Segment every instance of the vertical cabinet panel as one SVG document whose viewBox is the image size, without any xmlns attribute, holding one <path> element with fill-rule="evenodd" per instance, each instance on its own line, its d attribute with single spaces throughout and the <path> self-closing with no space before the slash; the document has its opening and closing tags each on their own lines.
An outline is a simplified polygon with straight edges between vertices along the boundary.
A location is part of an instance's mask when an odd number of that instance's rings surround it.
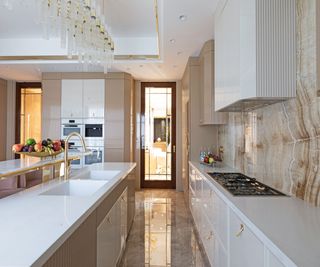
<svg viewBox="0 0 320 267">
<path fill-rule="evenodd" d="M 123 251 L 125 247 L 127 235 L 127 214 L 128 210 L 127 195 L 127 188 L 126 188 L 98 227 L 97 230 L 97 267 L 112 267 L 116 266 L 119 261 Z"/>
<path fill-rule="evenodd" d="M 251 267 L 264 266 L 264 245 L 250 230 L 239 218 L 233 211 L 230 211 L 230 266 L 235 267 L 244 267 L 242 266 Z"/>
<path fill-rule="evenodd" d="M 214 41 L 209 39 L 204 45 L 201 51 L 199 60 L 200 64 L 200 110 L 201 108 L 200 117 L 200 125 L 215 125 L 224 124 L 228 122 L 228 113 L 215 112 L 215 95 L 214 62 Z"/>
<path fill-rule="evenodd" d="M 87 80 L 83 80 L 83 113 L 84 117 L 89 118 L 102 118 L 104 117 L 105 95 L 105 83 L 103 79 L 89 79 Z"/>
<path fill-rule="evenodd" d="M 83 116 L 82 108 L 83 104 L 83 80 L 62 80 L 61 104 L 61 117 L 64 118 L 82 118 Z"/>
</svg>

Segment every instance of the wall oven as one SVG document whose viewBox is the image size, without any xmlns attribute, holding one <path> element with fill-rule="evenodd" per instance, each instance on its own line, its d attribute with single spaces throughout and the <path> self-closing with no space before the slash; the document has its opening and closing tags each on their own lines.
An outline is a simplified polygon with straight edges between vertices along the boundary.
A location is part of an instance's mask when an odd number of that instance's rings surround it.
<svg viewBox="0 0 320 267">
<path fill-rule="evenodd" d="M 102 119 L 85 119 L 84 122 L 84 138 L 87 140 L 103 140 L 104 138 L 104 120 Z"/>
<path fill-rule="evenodd" d="M 61 124 L 61 139 L 66 139 L 69 134 L 73 132 L 76 132 L 83 136 L 83 128 L 84 130 L 83 120 L 79 119 L 62 119 Z M 72 139 L 74 139 L 73 137 Z"/>
</svg>

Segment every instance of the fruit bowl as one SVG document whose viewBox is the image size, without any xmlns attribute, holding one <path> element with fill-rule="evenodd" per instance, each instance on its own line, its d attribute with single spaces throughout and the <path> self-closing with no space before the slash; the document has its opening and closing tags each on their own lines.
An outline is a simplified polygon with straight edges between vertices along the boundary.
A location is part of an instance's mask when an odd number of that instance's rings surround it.
<svg viewBox="0 0 320 267">
<path fill-rule="evenodd" d="M 16 154 L 23 155 L 27 156 L 40 158 L 49 157 L 53 157 L 58 155 L 62 153 L 64 151 L 62 150 L 58 151 L 56 151 L 51 153 L 47 152 L 15 152 Z"/>
</svg>

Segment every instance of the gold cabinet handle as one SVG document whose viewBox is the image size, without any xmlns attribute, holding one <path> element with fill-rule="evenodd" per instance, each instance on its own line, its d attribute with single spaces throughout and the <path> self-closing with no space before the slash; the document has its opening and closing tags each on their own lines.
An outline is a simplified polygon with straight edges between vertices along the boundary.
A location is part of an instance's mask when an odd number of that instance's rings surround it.
<svg viewBox="0 0 320 267">
<path fill-rule="evenodd" d="M 242 224 L 240 224 L 240 229 L 238 233 L 237 232 L 236 237 L 240 237 L 240 236 L 245 229 L 244 225 Z"/>
<path fill-rule="evenodd" d="M 210 240 L 213 236 L 213 231 L 210 231 L 209 236 L 205 239 Z"/>
</svg>

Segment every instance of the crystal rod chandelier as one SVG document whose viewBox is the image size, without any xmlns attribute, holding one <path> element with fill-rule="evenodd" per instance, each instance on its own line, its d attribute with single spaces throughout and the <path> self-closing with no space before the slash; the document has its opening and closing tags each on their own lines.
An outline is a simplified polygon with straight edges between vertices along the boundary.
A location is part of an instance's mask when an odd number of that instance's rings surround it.
<svg viewBox="0 0 320 267">
<path fill-rule="evenodd" d="M 32 0 L 32 4 L 38 11 L 38 20 L 41 24 L 43 28 L 43 34 L 45 39 L 49 39 L 53 36 L 59 36 L 61 43 L 61 48 L 66 49 L 70 59 L 77 57 L 80 62 L 86 65 L 91 64 L 103 66 L 105 74 L 110 67 L 114 58 L 114 43 L 110 35 L 110 30 L 108 30 L 105 22 L 105 18 L 103 14 L 104 4 L 104 0 Z M 17 5 L 28 2 L 19 0 L 0 0 L 0 4 L 8 9 L 13 9 Z"/>
</svg>

